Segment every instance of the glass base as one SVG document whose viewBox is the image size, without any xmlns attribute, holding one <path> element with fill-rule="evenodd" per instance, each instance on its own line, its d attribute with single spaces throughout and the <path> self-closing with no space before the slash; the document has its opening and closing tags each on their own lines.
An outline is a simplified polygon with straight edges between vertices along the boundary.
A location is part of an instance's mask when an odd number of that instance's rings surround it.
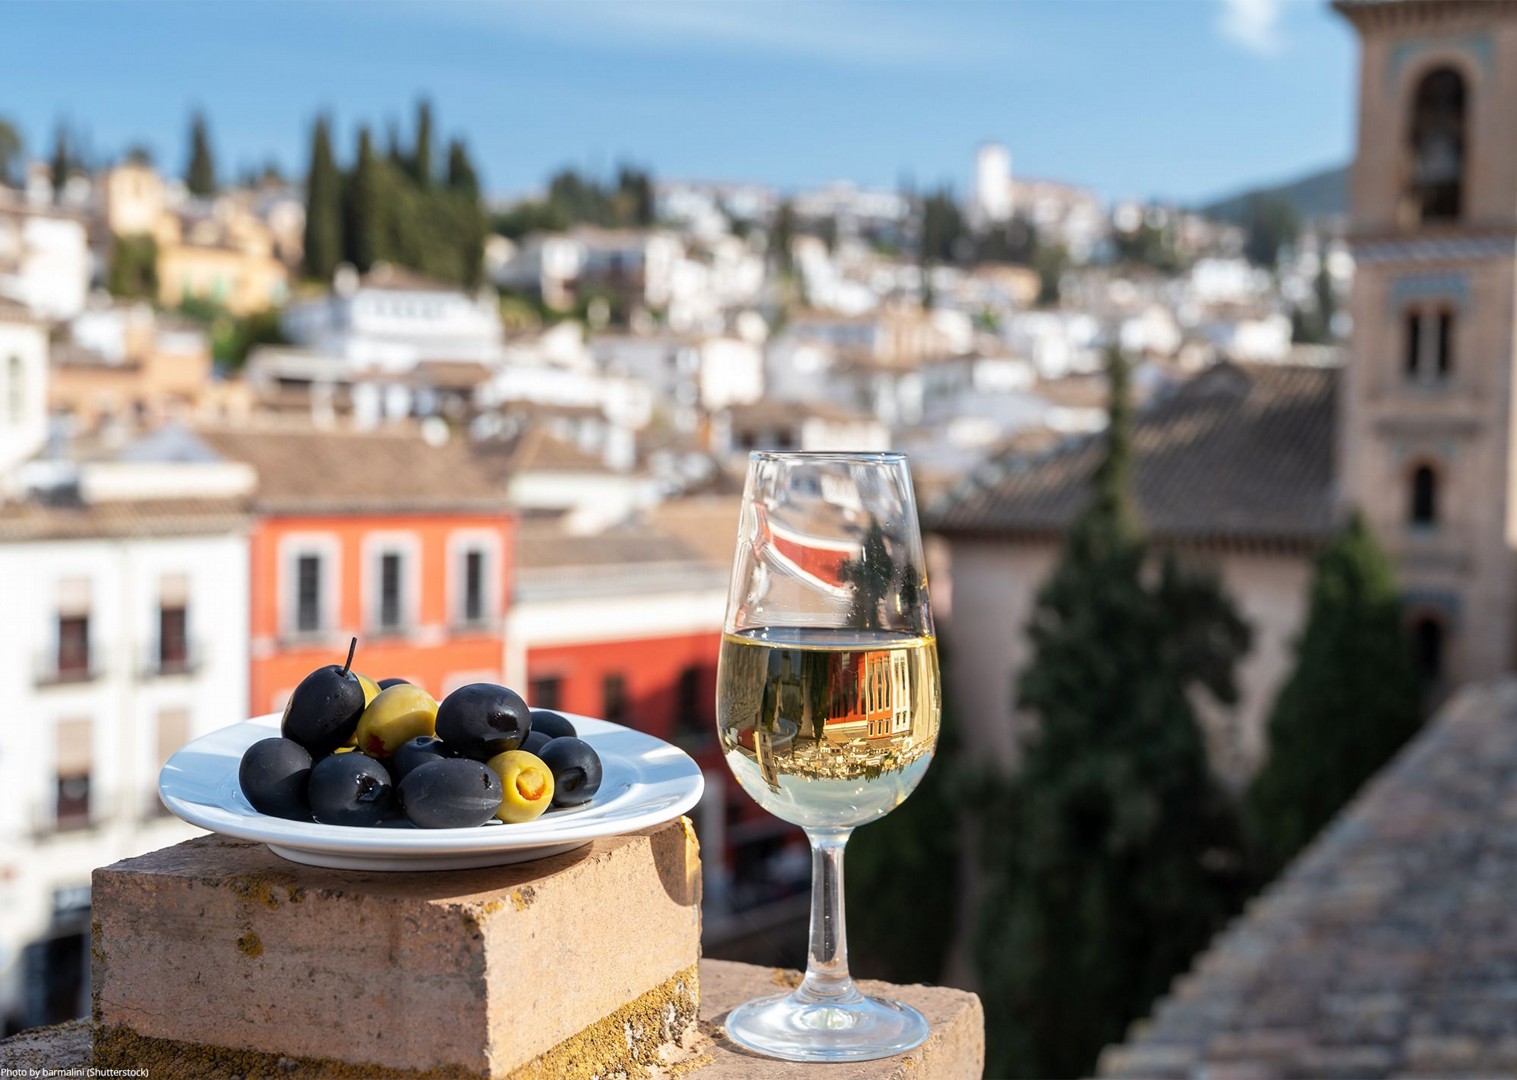
<svg viewBox="0 0 1517 1080">
<path fill-rule="evenodd" d="M 930 1027 L 920 1012 L 904 1004 L 884 999 L 866 998 L 855 990 L 843 997 L 819 999 L 802 991 L 756 999 L 732 1009 L 724 1027 L 733 1042 L 758 1053 L 791 1061 L 860 1061 L 890 1057 L 915 1048 L 926 1039 Z"/>
</svg>

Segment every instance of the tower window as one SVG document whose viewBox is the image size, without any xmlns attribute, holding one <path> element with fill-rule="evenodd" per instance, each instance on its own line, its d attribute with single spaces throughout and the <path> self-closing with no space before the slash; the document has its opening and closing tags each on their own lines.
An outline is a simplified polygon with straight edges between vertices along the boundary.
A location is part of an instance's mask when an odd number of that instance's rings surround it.
<svg viewBox="0 0 1517 1080">
<path fill-rule="evenodd" d="M 1454 357 L 1454 338 L 1455 316 L 1453 311 L 1446 309 L 1435 313 L 1414 309 L 1407 311 L 1403 319 L 1405 371 L 1409 380 L 1427 383 L 1443 381 L 1451 374 Z"/>
<path fill-rule="evenodd" d="M 1418 84 L 1413 100 L 1409 126 L 1410 175 L 1408 201 L 1413 223 L 1456 219 L 1461 215 L 1464 165 L 1467 152 L 1466 121 L 1466 92 L 1464 79 L 1453 69 L 1441 68 L 1428 73 Z"/>
<path fill-rule="evenodd" d="M 1437 318 L 1437 336 L 1436 370 L 1439 377 L 1446 377 L 1451 370 L 1453 355 L 1453 314 L 1449 311 L 1442 311 Z"/>
<path fill-rule="evenodd" d="M 1409 378 L 1417 379 L 1421 368 L 1421 353 L 1422 319 L 1420 313 L 1411 310 L 1405 317 L 1405 344 L 1406 372 Z"/>
<path fill-rule="evenodd" d="M 1437 477 L 1433 467 L 1426 465 L 1420 465 L 1412 472 L 1411 482 L 1410 523 L 1417 526 L 1432 526 L 1437 524 Z"/>
<path fill-rule="evenodd" d="M 1442 678 L 1444 657 L 1444 629 L 1440 620 L 1431 616 L 1422 616 L 1412 624 L 1412 644 L 1414 661 L 1419 672 L 1428 683 L 1436 683 Z"/>
</svg>

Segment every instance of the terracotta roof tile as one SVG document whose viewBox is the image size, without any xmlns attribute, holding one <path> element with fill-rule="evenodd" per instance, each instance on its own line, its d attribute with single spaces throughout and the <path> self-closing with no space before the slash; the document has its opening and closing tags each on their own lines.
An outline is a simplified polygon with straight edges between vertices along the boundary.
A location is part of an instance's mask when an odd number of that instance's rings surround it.
<svg viewBox="0 0 1517 1080">
<path fill-rule="evenodd" d="M 245 505 L 241 500 L 213 499 L 168 499 L 164 500 L 125 500 L 72 505 L 52 505 L 31 501 L 0 504 L 0 541 L 10 542 L 125 537 L 208 535 L 246 531 L 250 521 Z"/>
<path fill-rule="evenodd" d="M 331 512 L 460 510 L 505 512 L 504 493 L 474 461 L 464 440 L 456 436 L 440 446 L 429 445 L 415 430 L 353 432 L 312 429 L 206 428 L 196 433 L 219 457 L 252 465 L 259 478 L 253 505 L 264 512 Z"/>
<path fill-rule="evenodd" d="M 1210 369 L 1140 412 L 1134 427 L 1135 495 L 1138 512 L 1147 529 L 1159 539 L 1316 543 L 1330 533 L 1334 520 L 1334 401 L 1339 371 L 1330 367 L 1228 363 Z M 1067 439 L 1042 455 L 1011 453 L 1000 456 L 932 508 L 927 518 L 934 530 L 950 535 L 1056 535 L 1065 531 L 1085 502 L 1089 480 L 1103 452 L 1100 435 Z"/>
<path fill-rule="evenodd" d="M 1517 1076 L 1517 922 L 1511 899 L 1517 892 L 1517 681 L 1467 688 L 1393 761 L 1256 902 L 1200 958 L 1125 1043 L 1106 1049 L 1098 1075 L 1121 1078 L 1262 1077 Z"/>
</svg>

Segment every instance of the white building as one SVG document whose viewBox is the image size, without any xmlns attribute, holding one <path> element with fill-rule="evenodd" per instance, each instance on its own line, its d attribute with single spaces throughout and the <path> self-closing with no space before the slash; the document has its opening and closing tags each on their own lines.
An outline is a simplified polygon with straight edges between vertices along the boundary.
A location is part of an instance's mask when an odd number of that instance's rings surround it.
<svg viewBox="0 0 1517 1080">
<path fill-rule="evenodd" d="M 1002 223 L 1011 219 L 1014 209 L 1011 180 L 1011 154 L 1003 144 L 987 143 L 979 147 L 976 156 L 972 214 L 977 223 L 989 225 Z"/>
<path fill-rule="evenodd" d="M 6 477 L 15 466 L 36 454 L 44 445 L 47 435 L 47 389 L 49 344 L 47 328 L 17 302 L 0 299 L 0 498 L 6 490 Z"/>
<path fill-rule="evenodd" d="M 5 596 L 6 618 L 0 633 L 0 686 L 5 689 L 10 721 L 0 726 L 0 1018 L 11 1028 L 87 1015 L 89 1004 L 89 893 L 92 868 L 187 839 L 197 831 L 165 814 L 156 797 L 157 772 L 170 754 L 193 738 L 245 718 L 248 670 L 248 523 L 234 500 L 204 497 L 172 503 L 123 498 L 64 508 L 31 501 L 0 506 L 0 594 Z M 118 472 L 116 494 L 133 490 Z"/>
<path fill-rule="evenodd" d="M 0 296 L 20 302 L 40 317 L 55 320 L 72 318 L 85 308 L 93 269 L 85 225 L 78 218 L 46 210 L 0 204 Z"/>
<path fill-rule="evenodd" d="M 353 371 L 409 372 L 421 361 L 464 361 L 494 365 L 502 356 L 502 326 L 496 297 L 487 289 L 473 296 L 454 286 L 434 282 L 397 268 L 380 265 L 361 279 L 349 266 L 339 269 L 332 291 L 321 298 L 291 302 L 282 316 L 282 330 L 293 344 L 345 360 Z"/>
<path fill-rule="evenodd" d="M 630 376 L 651 388 L 655 399 L 673 408 L 676 414 L 718 410 L 736 404 L 758 401 L 764 394 L 764 358 L 760 345 L 733 335 L 669 335 L 641 336 L 630 335 L 600 335 L 591 340 L 589 349 L 606 375 Z M 684 417 L 686 428 L 693 426 L 693 416 Z"/>
</svg>

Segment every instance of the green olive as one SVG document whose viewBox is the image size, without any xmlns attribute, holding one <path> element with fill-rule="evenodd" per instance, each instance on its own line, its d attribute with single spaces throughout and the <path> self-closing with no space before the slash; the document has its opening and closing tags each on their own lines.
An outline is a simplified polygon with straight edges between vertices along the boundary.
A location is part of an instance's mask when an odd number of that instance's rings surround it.
<svg viewBox="0 0 1517 1080">
<path fill-rule="evenodd" d="M 363 690 L 364 696 L 364 706 L 367 707 L 380 692 L 378 684 L 364 674 L 354 672 L 355 676 Z M 355 727 L 355 732 L 343 746 L 349 750 L 357 747 L 357 735 Z"/>
<path fill-rule="evenodd" d="M 554 789 L 553 773 L 540 758 L 526 751 L 512 750 L 493 756 L 486 764 L 500 777 L 503 795 L 496 817 L 506 823 L 525 823 L 538 817 L 551 805 Z"/>
<path fill-rule="evenodd" d="M 378 693 L 364 710 L 359 720 L 356 731 L 357 747 L 371 757 L 386 759 L 401 745 L 418 736 L 434 735 L 438 705 L 434 699 L 419 687 L 409 684 L 391 686 Z"/>
</svg>

